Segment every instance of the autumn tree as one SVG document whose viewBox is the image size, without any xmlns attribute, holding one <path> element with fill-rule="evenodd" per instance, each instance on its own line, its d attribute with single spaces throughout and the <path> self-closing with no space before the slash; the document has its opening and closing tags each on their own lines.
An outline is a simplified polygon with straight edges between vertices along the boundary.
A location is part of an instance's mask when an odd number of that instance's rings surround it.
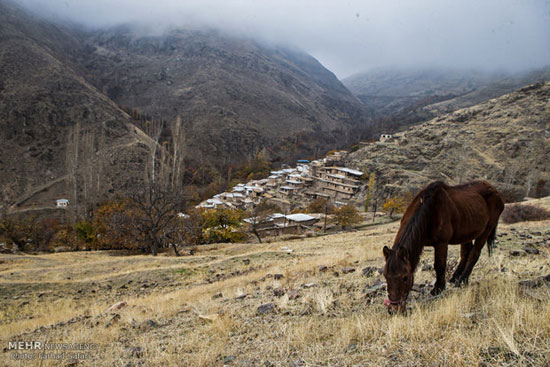
<svg viewBox="0 0 550 367">
<path fill-rule="evenodd" d="M 137 232 L 132 223 L 134 214 L 131 210 L 127 199 L 122 199 L 102 204 L 95 213 L 93 225 L 96 237 L 93 243 L 94 247 L 98 249 L 136 249 L 140 248 L 140 240 Z"/>
<path fill-rule="evenodd" d="M 399 213 L 403 213 L 406 208 L 407 204 L 407 200 L 403 197 L 397 196 L 392 196 L 387 198 L 383 206 L 384 211 L 389 213 L 390 218 L 393 218 L 393 213 L 395 212 Z"/>
<path fill-rule="evenodd" d="M 218 242 L 240 242 L 245 239 L 245 234 L 242 228 L 242 221 L 244 217 L 244 213 L 242 211 L 228 208 L 217 208 L 215 209 L 207 210 L 203 212 L 205 223 L 204 235 L 206 240 L 211 243 Z"/>
<path fill-rule="evenodd" d="M 180 190 L 174 190 L 162 185 L 153 183 L 140 186 L 136 185 L 127 198 L 107 204 L 101 207 L 96 214 L 94 226 L 99 236 L 97 241 L 101 248 L 115 248 L 138 249 L 149 252 L 155 257 L 161 248 L 173 247 L 177 256 L 177 245 L 181 239 L 181 226 L 178 215 L 184 208 L 188 201 L 186 196 Z"/>
<path fill-rule="evenodd" d="M 311 213 L 323 213 L 332 214 L 334 211 L 334 207 L 331 201 L 325 198 L 318 198 L 311 202 L 306 209 L 306 212 Z"/>
<path fill-rule="evenodd" d="M 365 202 L 365 212 L 368 212 L 372 197 L 374 193 L 374 189 L 376 180 L 376 174 L 372 171 L 369 176 L 369 178 Z"/>
<path fill-rule="evenodd" d="M 351 204 L 346 205 L 335 209 L 334 212 L 333 222 L 338 225 L 345 229 L 354 224 L 361 222 L 362 218 L 359 214 L 355 206 Z"/>
</svg>

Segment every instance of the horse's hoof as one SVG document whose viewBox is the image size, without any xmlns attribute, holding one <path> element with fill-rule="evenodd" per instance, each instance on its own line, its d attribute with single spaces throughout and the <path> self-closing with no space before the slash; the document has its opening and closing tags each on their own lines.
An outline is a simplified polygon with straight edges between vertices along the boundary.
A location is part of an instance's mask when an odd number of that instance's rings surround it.
<svg viewBox="0 0 550 367">
<path fill-rule="evenodd" d="M 441 294 L 441 293 L 444 289 L 444 287 L 434 287 L 430 292 L 430 293 L 432 296 L 436 296 L 440 294 Z"/>
</svg>

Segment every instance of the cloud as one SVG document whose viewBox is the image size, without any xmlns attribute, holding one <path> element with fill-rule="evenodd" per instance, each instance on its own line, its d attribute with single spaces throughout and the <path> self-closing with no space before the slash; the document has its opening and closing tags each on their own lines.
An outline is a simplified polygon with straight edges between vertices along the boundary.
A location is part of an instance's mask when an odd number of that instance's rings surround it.
<svg viewBox="0 0 550 367">
<path fill-rule="evenodd" d="M 171 27 L 213 27 L 229 32 L 273 42 L 293 44 L 309 52 L 340 77 L 372 68 L 388 66 L 411 67 L 426 67 L 430 66 L 495 69 L 522 69 L 546 65 L 550 59 L 550 0 L 409 0 L 300 0 L 51 0 L 18 0 L 35 11 L 97 28 L 125 23 L 138 22 L 158 31 Z"/>
</svg>

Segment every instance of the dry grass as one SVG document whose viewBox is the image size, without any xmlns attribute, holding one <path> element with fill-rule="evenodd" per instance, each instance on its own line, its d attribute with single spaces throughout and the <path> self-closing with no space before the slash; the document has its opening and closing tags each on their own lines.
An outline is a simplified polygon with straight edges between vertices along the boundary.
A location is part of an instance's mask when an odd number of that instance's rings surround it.
<svg viewBox="0 0 550 367">
<path fill-rule="evenodd" d="M 368 278 L 360 273 L 365 266 L 382 267 L 381 247 L 392 242 L 398 223 L 380 225 L 362 231 L 284 242 L 213 246 L 192 257 L 142 256 L 113 257 L 106 253 L 83 253 L 0 257 L 0 344 L 5 349 L 9 340 L 33 340 L 69 343 L 98 343 L 100 347 L 77 365 L 86 366 L 161 366 L 288 366 L 293 364 L 313 366 L 443 366 L 500 365 L 538 366 L 550 364 L 550 291 L 548 286 L 520 288 L 517 281 L 536 278 L 550 273 L 549 246 L 538 243 L 540 254 L 511 257 L 508 250 L 523 248 L 523 233 L 549 232 L 550 221 L 500 225 L 499 248 L 490 259 L 484 253 L 473 273 L 470 286 L 460 289 L 450 288 L 434 300 L 424 292 L 434 280 L 433 271 L 418 271 L 415 279 L 419 292 L 413 292 L 408 315 L 389 316 L 383 306 L 384 288 L 366 295 L 362 289 L 384 279 L 376 272 Z M 0 364 L 9 366 L 38 365 L 40 361 L 18 362 L 9 360 L 12 352 L 0 353 Z M 111 314 L 104 313 L 108 306 L 123 299 L 129 305 Z M 258 315 L 257 306 L 274 302 L 276 311 Z M 433 251 L 426 250 L 421 265 L 432 262 Z M 458 248 L 451 247 L 449 263 L 457 260 Z M 43 360 L 41 366 L 58 366 L 59 361 Z M 353 267 L 355 272 L 343 274 L 342 267 Z M 285 295 L 274 295 L 273 289 L 284 289 Z M 291 255 L 281 250 L 284 245 L 294 250 Z M 282 279 L 275 279 L 274 274 L 283 274 Z M 75 322 L 65 323 L 77 315 Z"/>
</svg>

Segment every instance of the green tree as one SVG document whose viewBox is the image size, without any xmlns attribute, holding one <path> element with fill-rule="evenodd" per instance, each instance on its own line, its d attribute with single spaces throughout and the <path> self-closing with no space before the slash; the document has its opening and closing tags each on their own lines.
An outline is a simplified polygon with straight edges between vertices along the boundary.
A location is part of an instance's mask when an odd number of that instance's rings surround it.
<svg viewBox="0 0 550 367">
<path fill-rule="evenodd" d="M 74 228 L 77 236 L 81 241 L 87 244 L 88 244 L 92 243 L 95 237 L 93 227 L 91 223 L 86 221 L 81 221 L 76 224 Z"/>
</svg>

